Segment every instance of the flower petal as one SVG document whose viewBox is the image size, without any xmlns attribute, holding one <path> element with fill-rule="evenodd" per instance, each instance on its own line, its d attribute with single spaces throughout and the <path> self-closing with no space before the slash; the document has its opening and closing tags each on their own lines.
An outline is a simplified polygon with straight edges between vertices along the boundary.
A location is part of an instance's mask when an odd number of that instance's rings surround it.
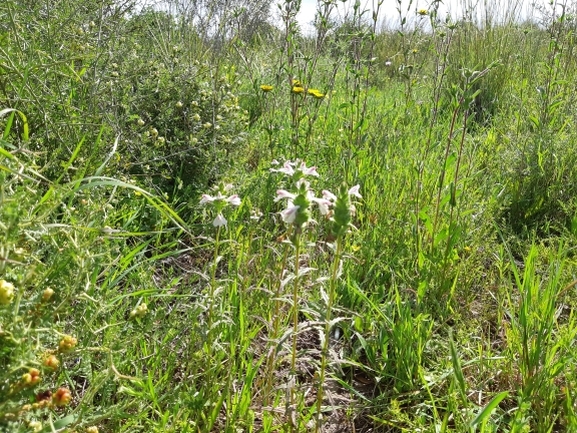
<svg viewBox="0 0 577 433">
<path fill-rule="evenodd" d="M 291 176 L 295 173 L 295 171 L 293 167 L 293 163 L 289 161 L 286 161 L 283 166 L 282 168 L 276 169 L 270 169 L 271 172 L 280 172 L 286 174 L 286 175 Z"/>
<path fill-rule="evenodd" d="M 226 201 L 230 204 L 235 206 L 239 206 L 241 204 L 241 200 L 239 196 L 236 194 L 227 198 Z"/>
<path fill-rule="evenodd" d="M 303 174 L 304 175 L 309 175 L 317 177 L 319 177 L 319 175 L 317 171 L 315 166 L 311 167 L 307 167 L 305 162 L 301 162 L 299 169 Z"/>
<path fill-rule="evenodd" d="M 199 204 L 203 204 L 210 203 L 215 201 L 216 197 L 211 196 L 207 194 L 203 194 Z"/>
<path fill-rule="evenodd" d="M 292 201 L 288 201 L 289 206 L 287 208 L 280 213 L 283 221 L 288 224 L 290 224 L 294 223 L 297 214 L 300 207 L 300 206 L 296 205 L 298 206 L 293 205 Z"/>
<path fill-rule="evenodd" d="M 277 196 L 274 201 L 276 202 L 283 199 L 288 198 L 286 199 L 292 200 L 296 198 L 296 195 L 289 192 L 285 190 L 281 189 L 277 190 Z"/>
<path fill-rule="evenodd" d="M 214 220 L 212 224 L 215 227 L 225 226 L 227 225 L 227 221 L 225 217 L 224 217 L 220 212 Z"/>
<path fill-rule="evenodd" d="M 320 213 L 323 215 L 327 215 L 329 211 L 330 206 L 334 205 L 333 204 L 332 202 L 326 199 L 322 198 L 313 198 L 312 201 L 314 202 L 318 205 Z"/>
<path fill-rule="evenodd" d="M 354 196 L 358 198 L 362 198 L 361 194 L 359 193 L 360 185 L 356 184 L 358 185 L 356 185 L 349 189 L 348 194 Z"/>
<path fill-rule="evenodd" d="M 324 199 L 334 202 L 337 200 L 337 197 L 331 192 L 327 190 L 323 190 L 322 193 Z"/>
</svg>

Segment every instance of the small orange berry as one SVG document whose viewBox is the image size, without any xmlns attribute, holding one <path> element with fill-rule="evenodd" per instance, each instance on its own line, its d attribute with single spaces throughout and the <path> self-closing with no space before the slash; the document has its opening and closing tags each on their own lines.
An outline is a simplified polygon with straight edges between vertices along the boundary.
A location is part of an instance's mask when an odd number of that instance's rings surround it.
<svg viewBox="0 0 577 433">
<path fill-rule="evenodd" d="M 40 382 L 41 379 L 40 372 L 39 370 L 35 368 L 31 368 L 28 373 L 31 377 L 31 384 L 34 385 Z"/>
<path fill-rule="evenodd" d="M 22 382 L 27 385 L 31 384 L 32 382 L 32 377 L 30 373 L 27 373 L 22 375 Z"/>
</svg>

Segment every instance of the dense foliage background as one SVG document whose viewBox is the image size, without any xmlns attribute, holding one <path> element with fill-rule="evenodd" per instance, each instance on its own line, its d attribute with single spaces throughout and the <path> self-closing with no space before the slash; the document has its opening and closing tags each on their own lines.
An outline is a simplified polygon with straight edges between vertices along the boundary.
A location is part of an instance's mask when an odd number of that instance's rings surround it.
<svg viewBox="0 0 577 433">
<path fill-rule="evenodd" d="M 577 282 L 577 127 L 576 6 L 569 1 L 557 0 L 521 13 L 521 3 L 475 6 L 463 1 L 452 15 L 445 15 L 440 1 L 397 3 L 398 18 L 385 18 L 383 0 L 368 9 L 358 1 L 319 0 L 312 33 L 302 31 L 296 18 L 301 1 L 171 0 L 153 8 L 132 0 L 4 0 L 0 10 L 0 432 L 141 432 L 307 432 L 540 432 L 577 431 L 574 298 Z"/>
</svg>

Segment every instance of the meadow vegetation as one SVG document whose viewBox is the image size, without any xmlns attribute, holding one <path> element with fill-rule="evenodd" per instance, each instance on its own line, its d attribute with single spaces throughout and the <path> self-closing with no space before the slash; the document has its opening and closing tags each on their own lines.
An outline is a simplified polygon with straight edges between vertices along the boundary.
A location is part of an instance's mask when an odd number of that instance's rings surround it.
<svg viewBox="0 0 577 433">
<path fill-rule="evenodd" d="M 494 10 L 464 1 L 462 10 L 446 16 L 440 1 L 396 3 L 397 17 L 384 19 L 387 2 L 376 0 L 370 10 L 357 1 L 319 0 L 312 33 L 303 31 L 296 18 L 301 0 L 257 1 L 167 1 L 162 8 L 144 7 L 135 0 L 3 0 L 0 11 L 0 432 L 566 432 L 577 431 L 576 291 L 577 287 L 577 73 L 575 4 L 562 0 L 535 6 L 525 15 L 515 1 Z"/>
</svg>

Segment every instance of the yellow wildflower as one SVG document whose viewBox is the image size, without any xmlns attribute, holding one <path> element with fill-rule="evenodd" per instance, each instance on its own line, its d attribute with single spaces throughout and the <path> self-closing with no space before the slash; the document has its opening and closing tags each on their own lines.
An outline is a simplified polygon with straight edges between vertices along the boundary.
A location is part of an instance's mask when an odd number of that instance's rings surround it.
<svg viewBox="0 0 577 433">
<path fill-rule="evenodd" d="M 324 98 L 325 95 L 323 93 L 316 89 L 310 89 L 310 87 L 307 91 L 308 94 L 316 98 L 316 99 L 320 99 Z"/>
<path fill-rule="evenodd" d="M 421 10 L 420 8 L 417 12 L 419 15 L 424 16 L 428 15 L 428 10 L 423 8 Z"/>
<path fill-rule="evenodd" d="M 296 85 L 292 87 L 292 92 L 296 94 L 300 94 L 304 92 L 304 88 L 300 86 L 296 86 Z"/>
<path fill-rule="evenodd" d="M 273 90 L 273 86 L 269 85 L 261 85 L 260 88 L 263 92 L 269 92 Z"/>
</svg>

